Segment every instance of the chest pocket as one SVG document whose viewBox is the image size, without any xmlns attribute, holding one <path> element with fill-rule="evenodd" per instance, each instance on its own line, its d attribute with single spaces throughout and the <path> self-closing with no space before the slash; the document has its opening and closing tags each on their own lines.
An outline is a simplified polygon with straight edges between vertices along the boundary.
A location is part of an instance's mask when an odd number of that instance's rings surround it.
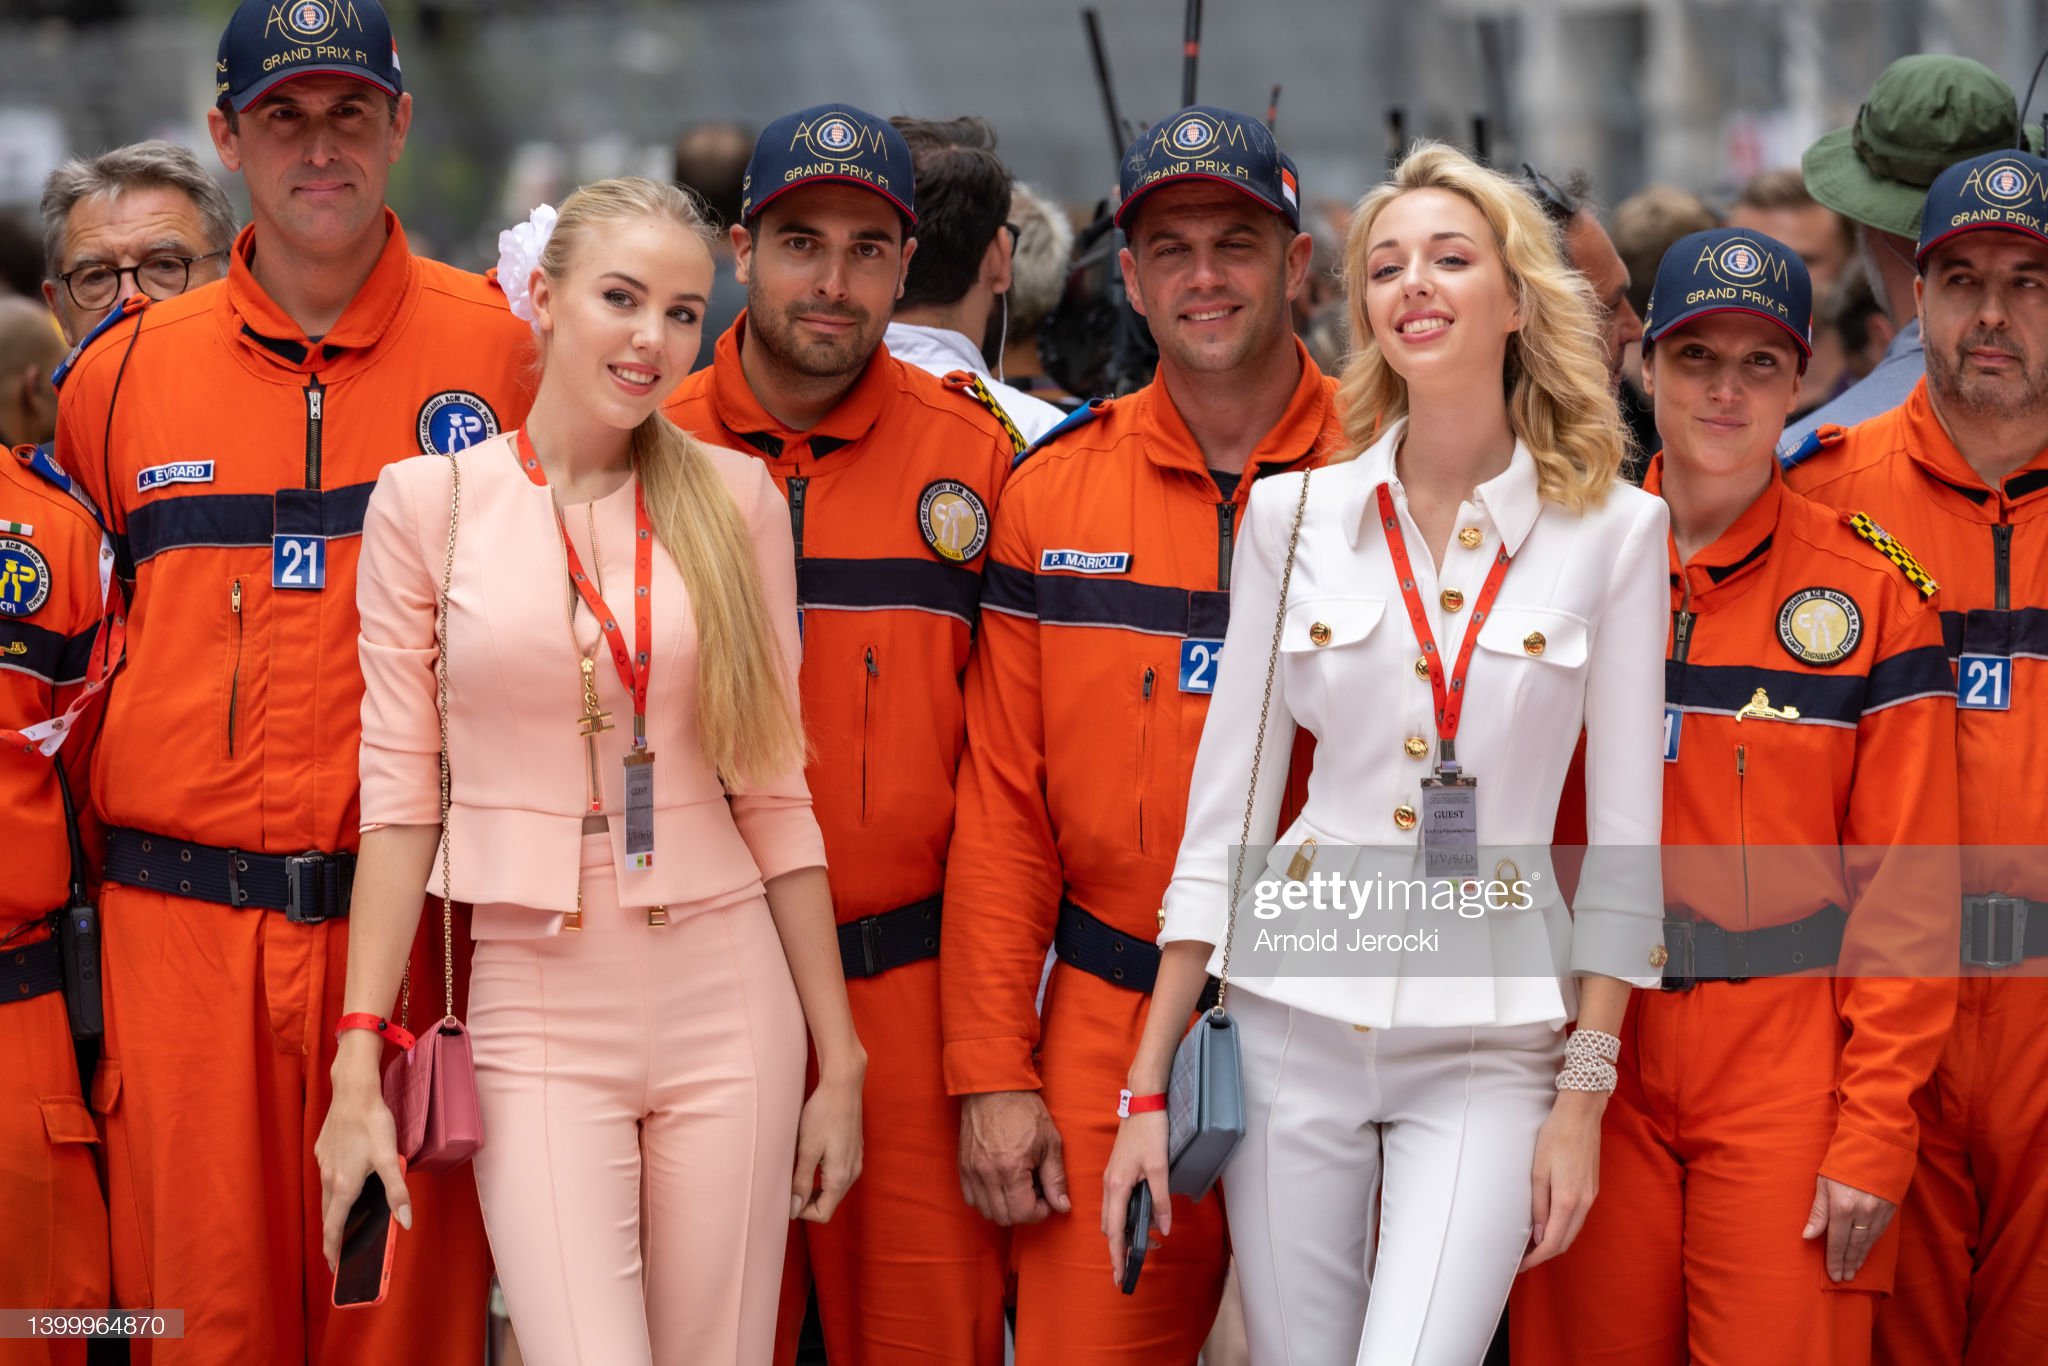
<svg viewBox="0 0 2048 1366">
<path fill-rule="evenodd" d="M 1279 647 L 1287 655 L 1314 654 L 1360 643 L 1370 635 L 1385 614 L 1386 600 L 1378 598 L 1316 597 L 1289 604 Z"/>
<path fill-rule="evenodd" d="M 1488 617 L 1479 634 L 1478 647 L 1489 652 L 1567 670 L 1582 668 L 1588 659 L 1590 626 L 1582 617 L 1555 609 L 1520 607 L 1497 607 Z"/>
<path fill-rule="evenodd" d="M 1281 633 L 1280 669 L 1285 676 L 1288 703 L 1296 718 L 1318 735 L 1323 734 L 1344 697 L 1357 698 L 1359 688 L 1384 677 L 1385 665 L 1374 666 L 1373 659 L 1388 649 L 1383 621 L 1387 604 L 1382 598 L 1317 596 L 1290 603 Z"/>
</svg>

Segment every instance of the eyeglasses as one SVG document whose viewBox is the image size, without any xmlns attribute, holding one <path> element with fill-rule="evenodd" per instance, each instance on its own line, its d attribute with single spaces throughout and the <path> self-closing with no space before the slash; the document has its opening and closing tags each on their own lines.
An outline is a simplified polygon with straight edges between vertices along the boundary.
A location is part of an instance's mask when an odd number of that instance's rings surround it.
<svg viewBox="0 0 2048 1366">
<path fill-rule="evenodd" d="M 1013 222 L 1005 222 L 1001 225 L 1003 230 L 1009 234 L 1011 249 L 1015 251 L 1021 239 L 1021 229 L 1019 225 Z"/>
<path fill-rule="evenodd" d="M 1542 208 L 1546 216 L 1557 224 L 1567 223 L 1582 209 L 1579 201 L 1525 160 L 1521 165 L 1527 188 Z"/>
<path fill-rule="evenodd" d="M 122 276 L 132 276 L 137 289 L 152 300 L 164 301 L 182 294 L 188 287 L 191 267 L 195 263 L 227 255 L 222 249 L 196 256 L 160 254 L 152 255 L 133 267 L 117 267 L 100 263 L 88 263 L 58 276 L 76 305 L 83 310 L 107 307 L 118 295 Z"/>
</svg>

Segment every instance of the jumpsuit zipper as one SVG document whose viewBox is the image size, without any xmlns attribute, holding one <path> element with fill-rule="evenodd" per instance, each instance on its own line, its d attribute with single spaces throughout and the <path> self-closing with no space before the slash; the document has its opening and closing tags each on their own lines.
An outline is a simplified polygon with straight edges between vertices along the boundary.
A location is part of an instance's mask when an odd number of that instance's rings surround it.
<svg viewBox="0 0 2048 1366">
<path fill-rule="evenodd" d="M 1218 591 L 1227 592 L 1230 586 L 1230 574 L 1233 551 L 1234 519 L 1237 506 L 1234 502 L 1226 501 L 1218 504 Z"/>
<path fill-rule="evenodd" d="M 228 757 L 235 757 L 235 729 L 238 705 L 239 677 L 243 638 L 242 581 L 238 578 L 231 582 L 230 606 L 234 630 L 234 639 L 231 671 L 230 694 L 228 701 L 226 742 Z"/>
<path fill-rule="evenodd" d="M 1750 875 L 1747 854 L 1746 760 L 1746 746 L 1739 743 L 1736 747 L 1736 765 L 1738 780 L 1738 813 L 1741 850 L 1743 890 L 1743 920 L 1745 931 L 1750 927 Z"/>
<path fill-rule="evenodd" d="M 1993 534 L 1995 589 L 1995 609 L 2001 611 L 2010 611 L 2010 553 L 2012 538 L 2012 525 L 2002 520 L 1992 528 Z"/>
<path fill-rule="evenodd" d="M 1148 852 L 1145 804 L 1145 795 L 1148 785 L 1147 759 L 1149 743 L 1150 702 L 1155 687 L 1155 670 L 1148 665 L 1143 671 L 1141 691 L 1141 709 L 1137 766 L 1137 800 L 1138 844 L 1141 852 Z"/>
<path fill-rule="evenodd" d="M 869 794 L 869 755 L 873 745 L 872 722 L 874 711 L 874 695 L 879 675 L 875 647 L 867 646 L 864 653 L 866 677 L 864 683 L 861 766 L 861 823 L 867 825 L 871 816 Z"/>
<path fill-rule="evenodd" d="M 320 489 L 322 476 L 322 431 L 324 400 L 324 384 L 313 374 L 304 390 L 307 410 L 305 456 L 305 488 Z"/>
<path fill-rule="evenodd" d="M 806 494 L 808 478 L 803 476 L 790 476 L 787 480 L 787 490 L 795 559 L 800 571 L 804 556 L 804 527 Z"/>
</svg>

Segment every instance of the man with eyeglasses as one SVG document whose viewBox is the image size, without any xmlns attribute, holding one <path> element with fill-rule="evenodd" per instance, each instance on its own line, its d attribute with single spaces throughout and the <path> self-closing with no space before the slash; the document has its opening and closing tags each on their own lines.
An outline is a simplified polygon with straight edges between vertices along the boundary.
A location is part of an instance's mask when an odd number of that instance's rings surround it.
<svg viewBox="0 0 2048 1366">
<path fill-rule="evenodd" d="M 46 309 L 25 299 L 0 300 L 0 740 L 0 809 L 8 813 L 9 875 L 0 881 L 0 1057 L 0 1209 L 8 1210 L 9 1236 L 0 1242 L 0 1283 L 29 1305 L 54 1310 L 104 1310 L 111 1302 L 108 1216 L 97 1168 L 98 1134 L 79 1075 L 96 1053 L 81 982 L 68 985 L 57 920 L 86 871 L 82 862 L 98 850 L 87 779 L 102 714 L 100 687 L 120 654 L 100 647 L 121 602 L 110 581 L 112 545 L 48 446 L 56 426 L 59 362 L 132 292 L 165 299 L 220 276 L 236 223 L 228 199 L 187 149 L 153 140 L 62 165 L 48 180 L 42 202 Z M 86 1342 L 75 1338 L 12 1344 L 5 1361 L 72 1366 L 86 1361 Z"/>
<path fill-rule="evenodd" d="M 154 1366 L 482 1361 L 490 1263 L 471 1173 L 410 1174 L 387 1298 L 372 1312 L 336 1312 L 317 1218 L 321 1187 L 313 1146 L 330 1099 L 360 821 L 357 768 L 362 698 L 355 580 L 364 511 L 381 469 L 409 453 L 446 456 L 523 423 L 531 400 L 532 334 L 485 279 L 415 255 L 385 193 L 414 116 L 388 17 L 375 0 L 336 4 L 242 0 L 221 34 L 208 127 L 215 154 L 248 190 L 252 222 L 230 245 L 224 281 L 157 303 L 129 299 L 75 361 L 60 391 L 58 455 L 103 511 L 131 594 L 123 669 L 110 693 L 93 773 L 93 804 L 108 829 L 103 903 L 106 1046 L 92 1096 L 105 1121 L 115 1304 L 182 1308 L 184 1337 L 152 1343 Z M 438 917 L 412 957 L 412 1026 L 441 1015 L 441 938 Z M 467 983 L 467 913 L 458 907 L 453 975 L 458 1013 Z M 114 266 L 213 250 L 214 242 L 173 250 L 153 239 Z"/>
<path fill-rule="evenodd" d="M 237 223 L 226 194 L 188 149 L 159 139 L 116 148 L 93 158 L 69 160 L 47 178 L 41 204 L 47 273 L 42 291 L 69 344 L 74 347 L 129 296 L 138 292 L 160 302 L 224 277 Z"/>
<path fill-rule="evenodd" d="M 890 121 L 910 145 L 921 207 L 918 246 L 884 339 L 892 356 L 940 377 L 962 373 L 980 378 L 982 391 L 1017 430 L 1019 452 L 1066 417 L 1053 405 L 1010 386 L 990 373 L 983 343 L 993 334 L 1006 333 L 1013 257 L 1020 229 L 1009 221 L 1013 179 L 995 151 L 995 133 L 987 122 L 975 116 L 940 122 L 898 116 Z M 1000 358 L 1004 343 L 998 335 L 995 354 Z"/>
</svg>

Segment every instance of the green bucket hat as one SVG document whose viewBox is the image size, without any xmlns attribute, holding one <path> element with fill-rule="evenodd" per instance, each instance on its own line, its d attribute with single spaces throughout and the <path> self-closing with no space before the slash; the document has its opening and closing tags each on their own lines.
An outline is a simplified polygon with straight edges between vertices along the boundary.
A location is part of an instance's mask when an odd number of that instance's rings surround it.
<svg viewBox="0 0 2048 1366">
<path fill-rule="evenodd" d="M 1895 60 L 1877 79 L 1851 127 L 1827 133 L 1803 154 L 1803 173 L 1808 190 L 1818 202 L 1855 221 L 1901 237 L 1917 240 L 1927 189 L 1947 166 L 1990 152 L 2021 147 L 2020 113 L 2013 91 L 1998 75 L 1976 61 L 1956 56 L 1920 54 Z M 2038 150 L 2041 139 L 2030 129 L 2026 146 Z"/>
</svg>

